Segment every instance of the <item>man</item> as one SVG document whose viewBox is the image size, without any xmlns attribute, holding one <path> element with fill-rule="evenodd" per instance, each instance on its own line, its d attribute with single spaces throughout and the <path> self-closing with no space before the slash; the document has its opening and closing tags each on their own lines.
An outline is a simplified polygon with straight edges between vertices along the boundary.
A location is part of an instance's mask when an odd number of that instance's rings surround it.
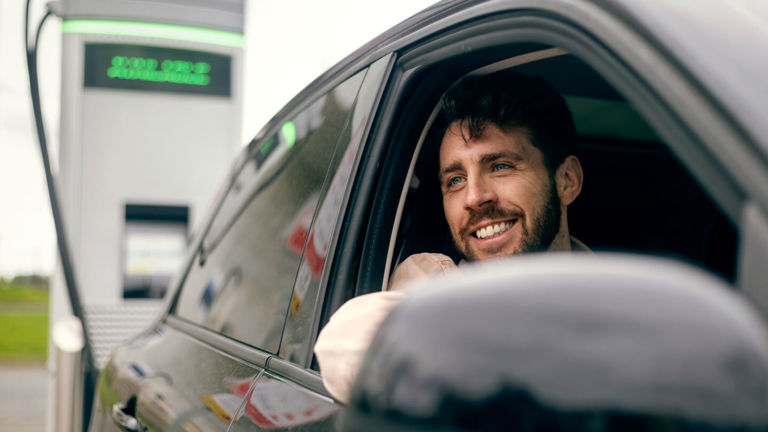
<svg viewBox="0 0 768 432">
<path fill-rule="evenodd" d="M 572 117 L 562 97 L 544 80 L 523 75 L 510 70 L 482 77 L 467 77 L 447 92 L 442 102 L 441 121 L 445 129 L 440 149 L 440 179 L 445 215 L 456 247 L 469 261 L 510 255 L 523 252 L 572 250 L 567 221 L 567 208 L 580 193 L 583 180 L 582 168 L 575 154 L 576 138 Z"/>
<path fill-rule="evenodd" d="M 508 70 L 484 76 L 468 76 L 458 82 L 443 97 L 436 127 L 441 138 L 439 153 L 439 178 L 445 216 L 455 246 L 467 261 L 499 258 L 526 252 L 588 250 L 582 243 L 570 236 L 567 221 L 567 208 L 580 193 L 583 181 L 582 167 L 576 155 L 576 137 L 572 117 L 563 98 L 544 80 Z M 346 403 L 363 356 L 377 328 L 392 307 L 414 287 L 413 281 L 449 272 L 456 265 L 446 256 L 435 252 L 410 256 L 395 270 L 387 291 L 365 295 L 351 300 L 339 309 L 319 335 L 315 350 L 326 387 L 335 398 Z"/>
</svg>

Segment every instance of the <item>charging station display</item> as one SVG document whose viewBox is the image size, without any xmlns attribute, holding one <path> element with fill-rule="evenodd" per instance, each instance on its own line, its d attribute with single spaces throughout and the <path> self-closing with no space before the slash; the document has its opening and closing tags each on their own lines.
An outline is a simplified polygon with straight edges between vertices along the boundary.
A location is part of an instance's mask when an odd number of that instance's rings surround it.
<svg viewBox="0 0 768 432">
<path fill-rule="evenodd" d="M 84 87 L 94 87 L 149 91 L 188 93 L 229 97 L 231 93 L 231 56 L 198 51 L 137 45 L 90 43 L 85 45 L 85 60 Z"/>
</svg>

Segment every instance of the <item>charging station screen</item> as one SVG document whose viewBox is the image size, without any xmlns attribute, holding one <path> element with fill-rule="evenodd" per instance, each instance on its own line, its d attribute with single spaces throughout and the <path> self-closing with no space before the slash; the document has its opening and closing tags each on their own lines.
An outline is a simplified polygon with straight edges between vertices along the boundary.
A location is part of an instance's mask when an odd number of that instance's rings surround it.
<svg viewBox="0 0 768 432">
<path fill-rule="evenodd" d="M 164 294 L 167 286 L 173 276 L 180 270 L 187 247 L 187 233 L 189 208 L 182 206 L 166 206 L 125 204 L 125 228 L 123 242 L 124 267 L 123 298 L 161 298 Z"/>
<path fill-rule="evenodd" d="M 115 44 L 85 44 L 85 62 L 84 85 L 88 87 L 94 87 L 146 91 L 172 92 L 224 96 L 231 96 L 231 56 L 206 52 L 137 45 Z"/>
</svg>

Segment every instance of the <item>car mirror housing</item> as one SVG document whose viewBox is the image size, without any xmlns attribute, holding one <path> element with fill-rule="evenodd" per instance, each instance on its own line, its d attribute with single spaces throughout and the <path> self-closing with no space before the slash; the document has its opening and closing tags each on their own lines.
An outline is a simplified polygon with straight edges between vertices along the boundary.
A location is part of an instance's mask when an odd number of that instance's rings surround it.
<svg viewBox="0 0 768 432">
<path fill-rule="evenodd" d="M 733 292 L 724 282 L 697 268 L 664 259 L 616 254 L 537 254 L 472 265 L 445 278 L 433 280 L 393 310 L 378 332 L 360 370 L 343 422 L 343 430 L 512 430 L 516 431 L 553 430 L 764 430 L 768 425 L 768 334 L 761 318 L 737 292 Z"/>
</svg>

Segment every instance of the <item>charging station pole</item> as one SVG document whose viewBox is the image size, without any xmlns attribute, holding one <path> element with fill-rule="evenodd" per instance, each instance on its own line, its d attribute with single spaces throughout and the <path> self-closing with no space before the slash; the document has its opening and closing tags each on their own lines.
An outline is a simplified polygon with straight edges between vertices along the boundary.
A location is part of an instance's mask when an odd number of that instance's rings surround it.
<svg viewBox="0 0 768 432">
<path fill-rule="evenodd" d="M 69 246 L 78 278 L 79 294 L 89 324 L 86 332 L 93 346 L 96 365 L 101 367 L 114 346 L 149 325 L 162 307 L 164 290 L 182 262 L 187 241 L 207 209 L 240 147 L 244 8 L 243 0 L 169 0 L 157 1 L 121 0 L 63 0 L 60 5 L 62 20 L 61 119 L 58 180 L 64 224 L 71 242 Z M 50 326 L 71 314 L 60 267 L 56 269 L 51 285 Z M 53 382 L 61 371 L 55 370 L 56 359 L 48 358 Z M 52 414 L 55 401 L 49 396 L 48 412 Z M 48 421 L 48 431 L 53 430 L 55 421 Z"/>
</svg>

